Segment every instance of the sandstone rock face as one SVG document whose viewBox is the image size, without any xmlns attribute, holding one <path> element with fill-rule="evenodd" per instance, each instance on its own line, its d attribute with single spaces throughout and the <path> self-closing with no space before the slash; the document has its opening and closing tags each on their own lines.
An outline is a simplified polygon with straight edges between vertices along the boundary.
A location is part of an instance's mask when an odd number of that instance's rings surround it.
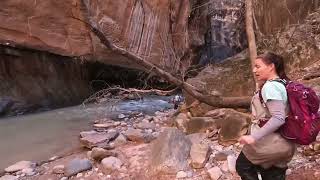
<svg viewBox="0 0 320 180">
<path fill-rule="evenodd" d="M 314 29 L 319 23 L 319 13 L 306 16 L 318 7 L 318 2 L 297 1 L 273 0 L 271 1 L 255 1 L 255 16 L 261 32 L 268 36 L 261 39 L 262 49 L 268 50 L 272 50 L 284 55 L 290 55 L 290 57 L 286 57 L 286 63 L 288 66 L 288 70 L 295 70 L 300 67 L 303 72 L 305 67 L 309 66 L 318 60 L 319 50 L 319 43 L 318 28 Z M 228 44 L 232 44 L 232 47 L 237 47 L 239 51 L 243 49 L 241 46 L 245 46 L 245 38 L 240 35 L 243 30 L 244 26 L 242 21 L 244 16 L 243 0 L 237 1 L 226 1 L 221 0 L 217 1 L 192 1 L 193 8 L 191 12 L 191 18 L 190 23 L 196 23 L 192 19 L 192 17 L 202 18 L 206 15 L 210 17 L 210 21 L 205 23 L 201 27 L 208 30 L 199 29 L 193 39 L 192 43 L 205 44 L 205 48 L 201 50 L 208 53 L 201 53 L 200 62 L 206 62 L 205 60 L 213 62 L 219 61 L 219 58 L 209 53 L 211 49 L 216 53 L 228 54 L 226 49 L 230 50 L 233 48 L 226 48 Z M 254 88 L 250 65 L 248 59 L 244 58 L 232 58 L 220 64 L 213 65 L 206 68 L 194 78 L 188 80 L 188 82 L 202 90 L 205 90 L 217 95 L 226 96 L 250 96 L 254 90 Z M 202 104 L 200 106 L 191 109 L 192 116 L 201 116 L 214 107 Z M 277 37 L 274 31 L 300 21 L 297 28 L 293 25 Z M 187 104 L 191 104 L 195 100 L 187 95 L 186 100 Z M 296 72 L 289 72 L 290 77 L 296 78 Z M 240 29 L 229 30 L 236 25 Z M 201 37 L 205 37 L 206 43 L 203 43 Z M 306 27 L 302 21 L 306 19 L 307 20 Z M 205 15 L 199 16 L 198 10 Z M 199 5 L 207 3 L 204 7 Z M 235 43 L 238 39 L 240 43 Z M 209 48 L 213 44 L 214 48 Z M 314 16 L 312 19 L 308 16 Z M 207 35 L 210 37 L 208 41 Z"/>
<path fill-rule="evenodd" d="M 190 31 L 197 32 L 191 36 L 192 42 L 190 43 L 197 45 L 201 44 L 205 47 L 201 49 L 199 63 L 202 64 L 206 64 L 210 62 L 219 62 L 224 59 L 232 56 L 238 53 L 247 47 L 246 34 L 245 36 L 244 13 L 244 0 L 208 0 L 206 1 L 200 0 L 196 1 L 193 1 L 193 7 L 191 13 L 191 17 L 189 21 L 192 26 L 190 24 Z"/>
<path fill-rule="evenodd" d="M 319 6 L 319 1 L 305 1 L 293 0 L 289 1 L 285 0 L 275 0 L 263 1 L 255 0 L 254 2 L 255 14 L 257 21 L 258 26 L 263 33 L 269 34 L 274 32 L 277 28 L 281 28 L 290 24 L 294 24 L 302 20 L 311 12 L 316 10 Z"/>
<path fill-rule="evenodd" d="M 27 0 L 23 1 L 15 0 L 0 1 L 0 44 L 4 46 L 19 47 L 50 52 L 68 57 L 53 58 L 58 62 L 62 59 L 74 60 L 78 65 L 57 66 L 53 63 L 46 64 L 42 62 L 51 59 L 50 55 L 36 57 L 32 55 L 26 57 L 19 52 L 6 48 L 5 53 L 0 52 L 0 58 L 6 59 L 0 66 L 1 73 L 0 78 L 6 80 L 1 85 L 0 93 L 6 96 L 17 98 L 19 103 L 14 99 L 0 103 L 0 113 L 10 110 L 11 104 L 17 104 L 16 109 L 27 106 L 50 104 L 58 105 L 73 102 L 68 105 L 74 104 L 88 96 L 88 75 L 79 63 L 85 61 L 98 61 L 108 64 L 143 69 L 143 67 L 120 55 L 112 52 L 105 47 L 89 28 L 86 23 L 90 23 L 94 25 L 112 40 L 117 45 L 171 72 L 185 71 L 192 59 L 196 63 L 205 64 L 209 62 L 218 62 L 243 50 L 247 44 L 244 29 L 244 0 L 194 0 L 190 1 L 156 0 L 144 0 L 138 1 L 122 0 L 118 1 L 106 0 L 53 0 L 41 1 Z M 193 85 L 220 93 L 224 96 L 238 96 L 251 94 L 254 88 L 248 61 L 232 60 L 221 65 L 206 68 L 199 76 L 188 81 Z M 261 1 L 255 0 L 255 14 L 260 30 L 267 35 L 272 35 L 273 30 L 291 23 L 302 22 L 309 12 L 314 11 L 318 6 L 318 1 L 280 0 Z M 277 50 L 287 49 L 287 52 L 293 52 L 294 57 L 290 57 L 290 67 L 304 68 L 317 60 L 315 55 L 319 54 L 319 37 L 308 34 L 319 30 L 311 28 L 319 24 L 317 20 L 307 28 L 301 27 L 304 31 L 290 27 L 282 38 L 270 38 L 270 40 L 279 39 L 279 46 L 273 48 Z M 200 116 L 213 108 L 202 104 L 196 109 L 191 110 L 194 116 Z M 8 68 L 11 74 L 18 74 L 20 79 L 15 78 L 13 82 L 9 82 Z M 58 69 L 72 69 L 72 71 L 60 73 L 54 72 Z M 85 76 L 70 77 L 70 74 L 80 73 Z M 304 38 L 295 38 L 300 34 L 306 34 Z M 35 91 L 24 93 L 29 89 L 33 89 Z M 30 102 L 37 98 L 38 102 Z M 187 103 L 191 99 L 187 97 Z"/>
<path fill-rule="evenodd" d="M 273 30 L 277 33 L 272 33 L 266 34 L 263 41 L 267 42 L 266 44 L 259 42 L 261 44 L 261 48 L 265 49 L 269 49 L 284 55 L 286 64 L 287 71 L 289 75 L 292 79 L 300 79 L 309 80 L 318 77 L 319 66 L 320 42 L 319 28 L 320 20 L 320 9 L 314 12 L 310 12 L 305 18 L 300 20 L 299 23 L 293 24 L 289 26 L 281 26 L 282 30 Z M 300 12 L 304 12 L 308 9 L 305 9 Z M 275 19 L 275 16 L 269 17 Z"/>
<path fill-rule="evenodd" d="M 28 0 L 24 1 L 12 0 L 0 2 L 0 18 L 2 22 L 0 26 L 0 43 L 12 46 L 21 46 L 35 49 L 48 51 L 59 55 L 82 57 L 85 59 L 91 59 L 100 60 L 105 63 L 133 67 L 137 67 L 121 56 L 113 54 L 104 47 L 87 26 L 85 22 L 89 19 L 92 23 L 96 24 L 101 31 L 108 33 L 117 45 L 125 48 L 129 51 L 146 58 L 155 64 L 173 68 L 171 65 L 173 56 L 182 57 L 189 46 L 187 22 L 190 9 L 189 1 L 151 0 L 136 1 L 124 0 L 119 1 L 81 0 L 60 0 L 38 1 Z"/>
<path fill-rule="evenodd" d="M 143 67 L 120 55 L 113 53 L 104 46 L 87 25 L 88 22 L 94 24 L 103 32 L 117 45 L 171 72 L 184 71 L 189 63 L 188 51 L 190 47 L 188 29 L 188 18 L 190 11 L 189 1 L 153 0 L 134 1 L 128 0 L 114 1 L 108 0 L 104 1 L 96 0 L 91 1 L 85 0 L 55 0 L 41 1 L 28 0 L 24 1 L 14 0 L 0 1 L 0 18 L 1 22 L 0 29 L 0 44 L 5 48 L 4 53 L 0 50 L 0 57 L 2 61 L 0 65 L 0 78 L 3 82 L 0 86 L 1 95 L 11 97 L 10 101 L 0 102 L 0 113 L 5 114 L 19 109 L 24 113 L 35 106 L 46 107 L 48 103 L 51 108 L 77 104 L 89 96 L 90 92 L 87 64 L 82 63 L 97 61 L 110 65 L 114 65 L 131 68 L 143 69 Z M 39 50 L 35 54 L 31 51 L 22 53 L 8 46 L 21 48 Z M 65 59 L 74 61 L 66 64 Z M 9 108 L 12 104 L 19 107 Z M 57 54 L 62 56 L 51 58 Z M 17 75 L 13 79 L 9 76 Z M 51 60 L 56 63 L 48 62 Z M 22 114 L 18 112 L 14 114 Z"/>
</svg>

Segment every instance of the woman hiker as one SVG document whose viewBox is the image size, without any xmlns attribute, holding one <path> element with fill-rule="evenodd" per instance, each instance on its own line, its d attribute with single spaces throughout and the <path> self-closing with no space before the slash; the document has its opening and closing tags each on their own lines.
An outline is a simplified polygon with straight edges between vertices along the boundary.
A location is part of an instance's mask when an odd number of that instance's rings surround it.
<svg viewBox="0 0 320 180">
<path fill-rule="evenodd" d="M 286 75 L 284 69 L 284 63 L 282 57 L 273 53 L 268 52 L 256 58 L 253 72 L 262 89 L 260 95 L 257 93 L 253 96 L 251 106 L 253 118 L 252 123 L 248 135 L 241 136 L 239 140 L 244 146 L 236 162 L 236 169 L 242 180 L 258 180 L 258 174 L 259 172 L 263 180 L 284 180 L 286 175 L 287 164 L 292 158 L 296 149 L 295 144 L 282 137 L 277 131 L 278 128 L 285 123 L 285 118 L 288 111 L 288 106 L 287 95 L 285 85 L 278 80 L 289 80 Z M 277 79 L 278 81 L 273 81 Z"/>
</svg>

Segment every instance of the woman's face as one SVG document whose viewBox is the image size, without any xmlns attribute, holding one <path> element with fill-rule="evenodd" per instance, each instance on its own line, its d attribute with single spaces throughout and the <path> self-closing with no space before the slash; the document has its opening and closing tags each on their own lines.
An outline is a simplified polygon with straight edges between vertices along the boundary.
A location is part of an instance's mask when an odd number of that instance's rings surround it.
<svg viewBox="0 0 320 180">
<path fill-rule="evenodd" d="M 255 60 L 255 65 L 253 71 L 253 72 L 255 76 L 258 81 L 264 81 L 268 80 L 272 78 L 276 75 L 275 72 L 274 64 L 265 64 L 261 58 L 259 58 Z"/>
</svg>

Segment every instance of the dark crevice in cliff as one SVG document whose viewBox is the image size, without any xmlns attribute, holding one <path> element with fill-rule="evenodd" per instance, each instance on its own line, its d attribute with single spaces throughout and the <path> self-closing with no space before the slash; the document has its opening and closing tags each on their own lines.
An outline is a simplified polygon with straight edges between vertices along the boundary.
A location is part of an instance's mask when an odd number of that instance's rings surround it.
<svg viewBox="0 0 320 180">
<path fill-rule="evenodd" d="M 130 69 L 117 66 L 107 65 L 102 64 L 98 62 L 92 63 L 89 71 L 90 83 L 89 83 L 93 91 L 99 91 L 99 90 L 113 86 L 120 86 L 124 88 L 155 88 L 166 89 L 170 86 L 167 82 L 156 76 L 151 75 L 143 71 L 135 69 Z"/>
<path fill-rule="evenodd" d="M 158 77 L 149 77 L 148 74 L 138 70 L 106 65 L 98 62 L 82 61 L 76 58 L 57 55 L 46 52 L 20 48 L 16 48 L 0 45 L 0 116 L 11 116 L 42 111 L 79 104 L 93 93 L 109 86 L 118 85 L 125 88 L 134 87 L 134 88 L 153 87 L 164 87 L 168 86 L 165 82 L 161 82 Z"/>
</svg>

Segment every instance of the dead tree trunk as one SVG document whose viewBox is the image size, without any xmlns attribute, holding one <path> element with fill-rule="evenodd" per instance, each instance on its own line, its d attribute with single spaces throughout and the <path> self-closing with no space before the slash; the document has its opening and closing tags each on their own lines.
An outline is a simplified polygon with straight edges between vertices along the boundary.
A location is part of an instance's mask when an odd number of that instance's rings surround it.
<svg viewBox="0 0 320 180">
<path fill-rule="evenodd" d="M 171 74 L 160 68 L 140 57 L 122 48 L 117 46 L 109 39 L 108 35 L 103 33 L 103 31 L 99 29 L 98 25 L 89 20 L 88 21 L 89 23 L 85 22 L 96 36 L 98 37 L 102 44 L 103 44 L 115 53 L 120 54 L 125 57 L 126 57 L 144 68 L 149 70 L 149 72 L 153 72 L 157 75 L 164 78 L 169 82 L 183 89 L 192 96 L 202 102 L 215 107 L 224 107 L 235 108 L 242 107 L 247 108 L 250 103 L 250 97 L 226 97 L 214 96 L 207 93 L 199 91 L 197 88 L 187 83 L 182 80 L 175 77 Z M 87 8 L 88 11 L 88 7 Z"/>
<path fill-rule="evenodd" d="M 252 0 L 247 0 L 245 1 L 246 9 L 246 21 L 245 19 L 246 25 L 246 31 L 249 47 L 249 51 L 251 66 L 252 70 L 254 67 L 254 62 L 257 56 L 256 43 L 255 39 L 255 35 L 253 25 L 253 4 Z M 256 81 L 255 79 L 256 89 L 258 89 L 258 85 Z"/>
</svg>

